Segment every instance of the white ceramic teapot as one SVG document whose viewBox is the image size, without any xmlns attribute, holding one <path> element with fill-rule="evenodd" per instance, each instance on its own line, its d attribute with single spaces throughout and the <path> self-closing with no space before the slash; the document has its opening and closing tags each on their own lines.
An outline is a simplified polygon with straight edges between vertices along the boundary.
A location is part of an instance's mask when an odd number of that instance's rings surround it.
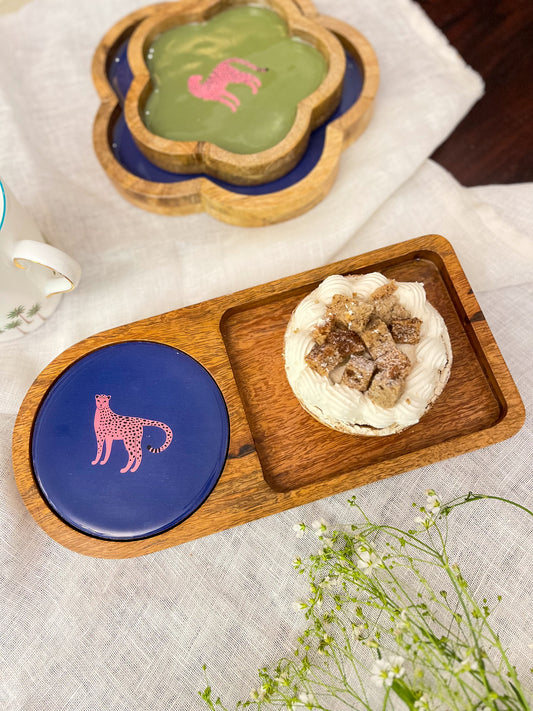
<svg viewBox="0 0 533 711">
<path fill-rule="evenodd" d="M 35 222 L 23 208 L 0 177 L 0 343 L 13 340 L 33 331 L 45 322 L 57 307 L 63 293 L 72 290 L 79 282 L 81 272 L 79 264 L 61 250 L 46 243 Z"/>
</svg>

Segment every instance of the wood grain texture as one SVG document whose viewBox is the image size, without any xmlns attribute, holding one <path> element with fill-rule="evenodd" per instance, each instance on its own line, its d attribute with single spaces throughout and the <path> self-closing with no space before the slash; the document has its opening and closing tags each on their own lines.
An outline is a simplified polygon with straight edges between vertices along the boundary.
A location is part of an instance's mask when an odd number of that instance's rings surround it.
<svg viewBox="0 0 533 711">
<path fill-rule="evenodd" d="M 429 235 L 276 281 L 100 333 L 71 347 L 48 365 L 34 382 L 21 405 L 13 434 L 13 462 L 17 485 L 25 504 L 38 524 L 56 541 L 81 554 L 109 558 L 125 558 L 147 554 L 362 485 L 501 441 L 520 430 L 525 416 L 522 401 L 452 247 L 442 236 Z M 100 347 L 131 340 L 152 340 L 184 351 L 201 363 L 218 383 L 227 405 L 230 421 L 230 443 L 227 463 L 213 492 L 192 516 L 169 531 L 144 540 L 125 542 L 99 540 L 75 530 L 60 520 L 45 502 L 34 479 L 31 461 L 31 431 L 39 406 L 51 386 L 71 364 Z M 378 271 L 395 278 L 424 280 L 430 299 L 445 317 L 455 355 L 450 381 L 431 411 L 416 425 L 399 434 L 381 438 L 365 438 L 342 434 L 324 427 L 300 409 L 284 377 L 282 341 L 292 308 L 328 275 Z"/>
<path fill-rule="evenodd" d="M 469 186 L 533 181 L 533 132 L 531 128 L 531 117 L 533 110 L 533 2 L 527 0 L 417 0 L 429 17 L 442 31 L 467 63 L 481 75 L 485 83 L 485 93 L 450 136 L 433 154 L 432 158 L 448 170 L 464 185 Z"/>
<path fill-rule="evenodd" d="M 338 20 L 317 14 L 310 0 L 306 0 L 301 9 L 337 38 L 348 53 L 357 61 L 363 72 L 363 84 L 360 97 L 347 112 L 327 126 L 323 152 L 315 167 L 307 176 L 291 187 L 269 194 L 253 196 L 243 195 L 220 187 L 206 177 L 198 177 L 178 183 L 156 183 L 136 177 L 122 166 L 113 153 L 110 143 L 112 128 L 121 112 L 118 99 L 107 78 L 107 66 L 114 49 L 132 34 L 145 18 L 153 18 L 162 4 L 140 9 L 124 18 L 110 29 L 98 46 L 93 57 L 92 76 L 101 101 L 93 126 L 93 141 L 95 152 L 104 170 L 116 188 L 125 198 L 138 207 L 161 214 L 176 215 L 205 211 L 221 221 L 241 226 L 260 226 L 278 223 L 302 214 L 317 204 L 327 195 L 335 180 L 342 151 L 364 131 L 371 117 L 374 99 L 379 86 L 379 69 L 377 59 L 371 45 L 357 30 Z"/>
</svg>

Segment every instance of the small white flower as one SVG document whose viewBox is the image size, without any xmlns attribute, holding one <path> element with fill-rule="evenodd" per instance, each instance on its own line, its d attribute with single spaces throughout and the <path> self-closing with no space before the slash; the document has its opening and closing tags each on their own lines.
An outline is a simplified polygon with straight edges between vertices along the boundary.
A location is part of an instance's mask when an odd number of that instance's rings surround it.
<svg viewBox="0 0 533 711">
<path fill-rule="evenodd" d="M 357 563 L 357 567 L 366 574 L 370 574 L 374 568 L 378 566 L 381 562 L 378 556 L 374 552 L 363 549 L 359 549 L 358 552 L 359 559 Z"/>
<path fill-rule="evenodd" d="M 305 523 L 301 522 L 298 523 L 293 525 L 292 529 L 296 532 L 296 536 L 297 538 L 301 538 L 303 537 L 307 527 Z"/>
<path fill-rule="evenodd" d="M 312 523 L 312 527 L 318 537 L 326 533 L 328 529 L 328 526 L 326 522 L 322 517 L 321 519 L 317 520 Z"/>
<path fill-rule="evenodd" d="M 478 669 L 478 663 L 469 653 L 461 662 L 457 662 L 454 668 L 454 671 L 459 674 L 464 672 L 475 671 Z"/>
<path fill-rule="evenodd" d="M 428 710 L 429 710 L 429 701 L 426 695 L 422 693 L 422 695 L 414 704 L 414 709 L 423 711 Z"/>
<path fill-rule="evenodd" d="M 399 618 L 400 616 L 400 622 L 399 620 L 398 626 L 403 629 L 408 628 L 409 626 L 408 610 L 405 607 L 401 612 Z"/>
<path fill-rule="evenodd" d="M 439 498 L 435 495 L 427 497 L 426 511 L 433 516 L 436 516 L 440 511 L 441 506 Z"/>
<path fill-rule="evenodd" d="M 314 705 L 316 702 L 314 695 L 310 692 L 301 692 L 298 696 L 299 701 L 303 704 L 308 705 Z"/>
<path fill-rule="evenodd" d="M 430 526 L 434 525 L 436 516 L 440 513 L 441 507 L 440 499 L 433 489 L 429 489 L 425 492 L 426 496 L 426 505 L 422 511 L 426 511 L 424 516 L 418 516 L 414 519 L 417 524 L 421 524 L 424 528 L 428 529 Z"/>
<path fill-rule="evenodd" d="M 396 622 L 396 625 L 394 629 L 394 633 L 396 636 L 401 635 L 403 631 L 408 630 L 410 626 L 410 622 L 408 616 L 408 609 L 402 609 L 398 618 Z"/>
<path fill-rule="evenodd" d="M 371 674 L 371 679 L 374 684 L 379 687 L 383 687 L 390 684 L 387 683 L 389 679 L 390 664 L 384 659 L 380 659 L 375 662 L 370 670 Z"/>
<path fill-rule="evenodd" d="M 356 625 L 352 622 L 352 635 L 353 639 L 357 641 L 361 639 L 365 629 L 363 625 Z"/>
<path fill-rule="evenodd" d="M 403 666 L 405 661 L 403 657 L 396 655 L 394 655 L 389 658 L 390 667 L 390 672 L 389 672 L 391 679 L 397 678 L 401 678 L 404 674 L 405 670 Z"/>
<path fill-rule="evenodd" d="M 336 576 L 326 576 L 322 582 L 320 584 L 322 588 L 326 589 L 330 589 L 338 584 L 338 577 Z"/>
<path fill-rule="evenodd" d="M 259 701 L 264 699 L 266 695 L 266 688 L 263 686 L 260 687 L 252 690 L 250 694 L 251 698 L 254 700 Z"/>
<path fill-rule="evenodd" d="M 375 662 L 371 670 L 371 676 L 372 680 L 377 686 L 386 687 L 391 686 L 396 678 L 400 678 L 405 674 L 404 665 L 405 660 L 402 656 L 393 655 L 388 660 L 382 659 Z"/>
<path fill-rule="evenodd" d="M 415 519 L 415 523 L 420 524 L 423 528 L 428 529 L 435 524 L 435 520 L 434 517 L 429 514 L 424 515 L 426 516 L 417 516 Z"/>
<path fill-rule="evenodd" d="M 305 610 L 308 606 L 308 605 L 307 601 L 301 600 L 295 600 L 292 604 L 292 609 L 296 611 Z"/>
</svg>

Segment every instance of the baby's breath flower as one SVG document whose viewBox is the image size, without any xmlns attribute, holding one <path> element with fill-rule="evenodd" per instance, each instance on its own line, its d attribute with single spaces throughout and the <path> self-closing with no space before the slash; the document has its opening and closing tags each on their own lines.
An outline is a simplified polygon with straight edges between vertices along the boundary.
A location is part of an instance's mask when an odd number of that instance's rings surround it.
<svg viewBox="0 0 533 711">
<path fill-rule="evenodd" d="M 396 678 L 400 678 L 404 675 L 405 671 L 404 666 L 405 659 L 398 655 L 394 655 L 389 658 L 390 668 L 391 666 L 390 673 L 392 679 Z"/>
<path fill-rule="evenodd" d="M 454 670 L 456 673 L 460 674 L 464 672 L 475 671 L 478 669 L 478 662 L 473 658 L 471 654 L 468 654 L 464 659 L 456 664 Z"/>
<path fill-rule="evenodd" d="M 394 629 L 394 634 L 399 635 L 405 630 L 409 628 L 410 624 L 407 615 L 408 612 L 407 609 L 402 609 L 396 621 L 396 625 Z"/>
<path fill-rule="evenodd" d="M 303 559 L 297 557 L 292 561 L 296 571 L 309 575 L 309 589 L 305 598 L 292 603 L 293 610 L 303 611 L 309 627 L 299 637 L 293 660 L 281 659 L 272 677 L 266 669 L 260 670 L 258 686 L 238 708 L 271 706 L 296 711 L 330 708 L 329 693 L 335 697 L 344 691 L 365 696 L 369 653 L 375 661 L 370 670 L 370 681 L 385 690 L 385 707 L 390 708 L 400 699 L 414 711 L 443 711 L 451 708 L 487 711 L 496 709 L 495 701 L 513 701 L 504 708 L 528 708 L 518 677 L 488 620 L 487 599 L 478 604 L 456 563 L 450 564 L 446 532 L 440 529 L 444 511 L 447 515 L 458 505 L 490 496 L 470 495 L 443 504 L 434 490 L 428 489 L 424 505 L 419 506 L 417 522 L 423 524 L 420 532 L 373 524 L 354 500 L 353 504 L 364 515 L 364 521 L 333 530 L 322 518 L 310 525 L 298 523 L 292 527 L 300 538 L 309 530 L 315 532 L 322 550 Z M 457 600 L 451 605 L 451 594 L 442 589 L 442 579 L 435 588 L 429 574 L 438 566 L 454 585 Z M 218 699 L 215 704 L 208 686 L 201 696 L 211 709 L 226 709 Z M 353 688 L 343 672 L 347 663 L 354 667 L 357 686 Z M 491 641 L 499 664 L 494 665 L 485 650 Z M 424 530 L 434 526 L 436 536 L 426 535 Z M 313 692 L 320 689 L 320 702 L 315 701 Z M 381 568 L 380 576 L 370 577 L 376 568 Z M 320 609 L 324 597 L 328 603 Z M 472 613 L 460 614 L 461 609 Z"/>
<path fill-rule="evenodd" d="M 435 516 L 440 512 L 441 504 L 439 499 L 436 495 L 432 495 L 427 497 L 426 511 L 433 516 Z"/>
<path fill-rule="evenodd" d="M 363 635 L 365 629 L 363 625 L 357 625 L 354 623 L 352 623 L 352 635 L 353 639 L 357 641 L 361 639 Z"/>
<path fill-rule="evenodd" d="M 428 529 L 433 523 L 432 517 L 427 515 L 425 516 L 419 516 L 415 517 L 415 523 L 419 524 L 424 528 Z"/>
<path fill-rule="evenodd" d="M 302 522 L 301 522 L 294 524 L 292 528 L 296 533 L 296 537 L 298 538 L 302 538 L 307 528 L 306 524 Z"/>
<path fill-rule="evenodd" d="M 251 698 L 256 701 L 260 701 L 265 699 L 267 691 L 267 690 L 263 685 L 255 689 L 253 689 L 250 694 Z"/>
<path fill-rule="evenodd" d="M 336 585 L 339 579 L 335 576 L 329 576 L 329 575 L 324 578 L 320 584 L 322 588 L 326 589 L 330 589 Z"/>
<path fill-rule="evenodd" d="M 429 710 L 429 701 L 426 695 L 422 693 L 422 695 L 419 699 L 415 701 L 414 705 L 414 709 L 418 711 L 425 711 Z"/>
<path fill-rule="evenodd" d="M 286 673 L 282 671 L 276 678 L 276 680 L 280 686 L 285 686 L 285 687 L 290 685 L 290 680 Z"/>
<path fill-rule="evenodd" d="M 379 565 L 381 561 L 379 557 L 372 551 L 361 548 L 358 551 L 359 558 L 357 563 L 357 567 L 363 572 L 368 575 L 372 573 L 373 569 Z"/>
<path fill-rule="evenodd" d="M 312 527 L 318 537 L 326 533 L 328 529 L 328 526 L 326 522 L 322 517 L 321 519 L 317 520 L 312 523 Z"/>
<path fill-rule="evenodd" d="M 375 662 L 372 667 L 370 671 L 371 675 L 371 679 L 374 684 L 379 687 L 383 687 L 386 685 L 389 678 L 390 665 L 385 659 L 380 659 Z"/>
<path fill-rule="evenodd" d="M 310 692 L 301 692 L 298 696 L 298 700 L 303 704 L 309 707 L 312 707 L 316 702 L 314 695 Z"/>
<path fill-rule="evenodd" d="M 421 512 L 425 514 L 424 516 L 418 516 L 415 518 L 415 522 L 422 525 L 422 527 L 427 529 L 431 526 L 435 524 L 435 520 L 441 509 L 441 504 L 440 499 L 432 488 L 426 491 L 426 506 L 421 508 Z"/>
<path fill-rule="evenodd" d="M 304 600 L 295 600 L 292 604 L 292 609 L 296 611 L 305 610 L 308 606 L 308 602 Z"/>
<path fill-rule="evenodd" d="M 404 665 L 403 667 L 405 661 L 403 657 L 397 655 L 393 655 L 388 660 L 382 659 L 376 661 L 371 670 L 371 677 L 373 681 L 377 686 L 386 687 L 391 686 L 396 678 L 401 678 L 405 672 Z"/>
</svg>

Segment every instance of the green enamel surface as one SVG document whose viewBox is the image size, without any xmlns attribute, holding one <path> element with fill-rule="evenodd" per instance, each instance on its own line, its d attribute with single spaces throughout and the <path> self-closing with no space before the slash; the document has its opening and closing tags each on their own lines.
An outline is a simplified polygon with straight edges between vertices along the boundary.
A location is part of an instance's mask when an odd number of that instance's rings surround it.
<svg viewBox="0 0 533 711">
<path fill-rule="evenodd" d="M 146 103 L 143 119 L 148 129 L 159 136 L 182 141 L 208 141 L 234 153 L 247 154 L 262 151 L 279 143 L 292 128 L 298 102 L 315 91 L 325 78 L 327 71 L 326 61 L 318 50 L 297 38 L 290 38 L 286 22 L 271 10 L 254 7 L 240 7 L 224 11 L 205 22 L 178 26 L 159 35 L 149 48 L 146 59 L 154 87 Z M 201 75 L 205 79 L 220 61 L 234 57 L 244 59 L 269 71 L 257 72 L 237 64 L 233 65 L 257 77 L 262 82 L 256 94 L 245 84 L 228 83 L 227 90 L 242 102 L 235 112 L 217 101 L 208 101 L 195 97 L 188 91 L 187 82 L 190 75 Z"/>
</svg>

